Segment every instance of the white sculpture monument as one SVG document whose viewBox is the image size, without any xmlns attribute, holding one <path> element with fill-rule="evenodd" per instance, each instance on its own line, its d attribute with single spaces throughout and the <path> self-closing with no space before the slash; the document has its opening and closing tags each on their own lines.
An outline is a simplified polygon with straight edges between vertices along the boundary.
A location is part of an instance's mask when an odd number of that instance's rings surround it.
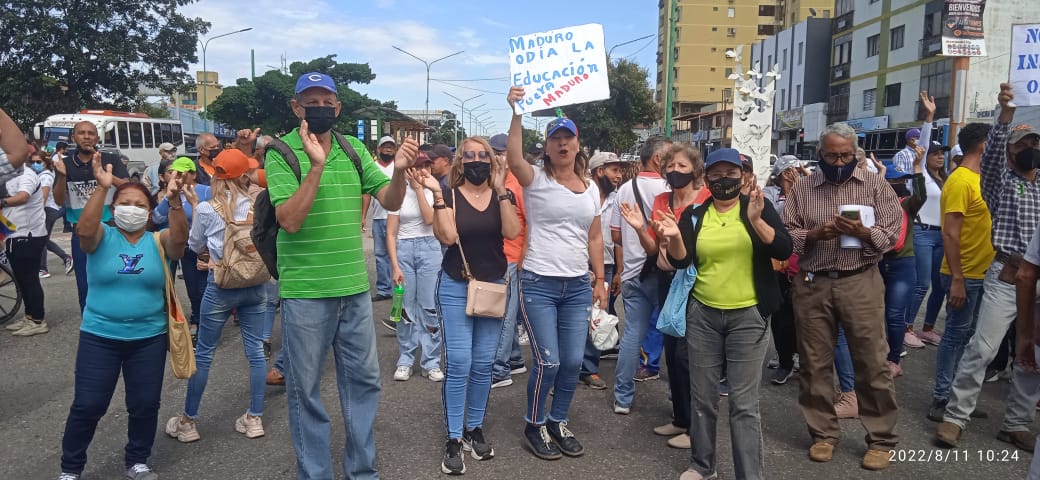
<svg viewBox="0 0 1040 480">
<path fill-rule="evenodd" d="M 760 185 L 764 185 L 770 176 L 771 168 L 770 162 L 772 138 L 773 112 L 773 102 L 776 82 L 780 77 L 778 65 L 774 64 L 770 70 L 764 74 L 759 72 L 759 63 L 755 63 L 750 71 L 745 73 L 741 64 L 743 45 L 727 52 L 727 57 L 734 59 L 736 65 L 734 71 L 728 78 L 735 81 L 733 104 L 732 146 L 743 154 L 750 156 Z"/>
</svg>

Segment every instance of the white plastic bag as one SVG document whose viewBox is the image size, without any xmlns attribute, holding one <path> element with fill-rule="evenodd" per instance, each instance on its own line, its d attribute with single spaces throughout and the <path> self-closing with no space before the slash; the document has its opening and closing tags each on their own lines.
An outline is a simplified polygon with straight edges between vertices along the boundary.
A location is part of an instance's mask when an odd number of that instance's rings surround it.
<svg viewBox="0 0 1040 480">
<path fill-rule="evenodd" d="M 589 326 L 590 337 L 595 347 L 601 351 L 610 349 L 616 346 L 619 335 L 617 330 L 617 326 L 619 321 L 617 316 L 609 314 L 607 311 L 601 309 L 597 302 L 590 311 Z"/>
</svg>

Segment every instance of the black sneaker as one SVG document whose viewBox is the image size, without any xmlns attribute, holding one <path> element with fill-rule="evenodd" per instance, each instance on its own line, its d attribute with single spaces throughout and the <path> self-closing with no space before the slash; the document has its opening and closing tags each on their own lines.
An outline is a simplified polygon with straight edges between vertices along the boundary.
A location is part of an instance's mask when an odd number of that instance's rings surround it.
<svg viewBox="0 0 1040 480">
<path fill-rule="evenodd" d="M 772 379 L 771 380 L 772 383 L 778 385 L 782 385 L 786 383 L 793 375 L 793 371 L 786 369 L 778 367 L 775 371 Z"/>
<path fill-rule="evenodd" d="M 397 324 L 388 317 L 380 319 L 381 324 L 386 328 L 391 331 L 396 332 L 397 330 Z"/>
<path fill-rule="evenodd" d="M 600 359 L 617 359 L 619 353 L 619 349 L 615 347 L 616 348 L 611 348 L 600 352 Z"/>
<path fill-rule="evenodd" d="M 932 421 L 939 422 L 943 421 L 944 414 L 948 401 L 949 400 L 945 400 L 933 399 L 928 411 L 927 418 Z"/>
<path fill-rule="evenodd" d="M 270 341 L 264 341 L 263 343 L 262 341 L 264 354 L 266 361 L 270 361 L 272 354 L 272 346 Z"/>
<path fill-rule="evenodd" d="M 446 448 L 441 466 L 441 472 L 450 475 L 463 475 L 466 470 L 463 457 L 461 453 L 463 446 L 462 442 L 455 440 L 448 440 L 446 443 Z"/>
<path fill-rule="evenodd" d="M 529 450 L 537 457 L 546 460 L 555 460 L 563 457 L 557 445 L 553 441 L 545 426 L 535 426 L 527 423 L 524 432 L 523 446 Z"/>
<path fill-rule="evenodd" d="M 491 445 L 485 440 L 481 427 L 465 432 L 463 438 L 463 450 L 471 452 L 471 456 L 477 460 L 488 460 L 493 458 L 495 454 Z"/>
<path fill-rule="evenodd" d="M 570 430 L 566 426 L 566 422 L 558 422 L 548 421 L 546 425 L 549 434 L 558 446 L 561 452 L 566 455 L 572 457 L 582 456 L 584 453 L 583 447 Z"/>
</svg>

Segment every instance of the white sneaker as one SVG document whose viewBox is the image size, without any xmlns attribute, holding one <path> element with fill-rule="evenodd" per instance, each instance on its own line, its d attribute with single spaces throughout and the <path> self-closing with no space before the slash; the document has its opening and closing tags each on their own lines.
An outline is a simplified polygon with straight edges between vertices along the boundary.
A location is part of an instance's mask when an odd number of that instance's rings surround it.
<svg viewBox="0 0 1040 480">
<path fill-rule="evenodd" d="M 407 366 L 398 366 L 392 378 L 396 381 L 406 381 L 410 379 L 411 375 L 411 368 Z"/>
<path fill-rule="evenodd" d="M 496 380 L 498 381 L 493 380 L 491 387 L 493 389 L 495 388 L 506 387 L 511 385 L 515 382 L 509 377 L 501 380 Z"/>
<path fill-rule="evenodd" d="M 182 443 L 189 443 L 197 441 L 200 437 L 197 431 L 195 422 L 191 421 L 184 423 L 181 421 L 183 417 L 179 415 L 169 419 L 165 427 L 165 433 L 169 436 L 176 439 Z"/>
<path fill-rule="evenodd" d="M 130 467 L 126 471 L 126 478 L 133 480 L 158 480 L 159 476 L 153 471 L 150 468 L 147 464 L 141 463 L 137 463 Z"/>
<path fill-rule="evenodd" d="M 14 332 L 23 328 L 32 321 L 26 317 L 22 317 L 15 321 L 5 327 L 6 330 Z"/>
<path fill-rule="evenodd" d="M 630 414 L 632 408 L 628 407 L 624 407 L 620 406 L 616 401 L 613 406 L 613 412 L 616 414 L 622 415 L 626 415 Z"/>
<path fill-rule="evenodd" d="M 262 418 L 258 416 L 251 416 L 247 414 L 244 414 L 237 418 L 235 424 L 235 428 L 237 432 L 245 434 L 246 437 L 251 439 L 261 437 L 265 435 L 262 423 Z"/>
<path fill-rule="evenodd" d="M 40 334 L 44 334 L 49 332 L 49 328 L 45 320 L 38 323 L 30 320 L 26 326 L 12 333 L 15 336 L 32 336 Z"/>
<path fill-rule="evenodd" d="M 430 381 L 437 382 L 442 382 L 444 379 L 444 375 L 443 371 L 439 368 L 434 368 L 422 371 L 422 376 L 427 377 Z"/>
<path fill-rule="evenodd" d="M 526 329 L 520 328 L 518 335 L 518 341 L 519 345 L 529 345 L 530 341 L 528 333 Z"/>
</svg>

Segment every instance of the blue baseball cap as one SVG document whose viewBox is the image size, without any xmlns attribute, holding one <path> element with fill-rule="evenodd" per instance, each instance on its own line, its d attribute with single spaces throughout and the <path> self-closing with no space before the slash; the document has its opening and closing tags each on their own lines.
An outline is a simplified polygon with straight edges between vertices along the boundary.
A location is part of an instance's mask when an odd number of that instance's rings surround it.
<svg viewBox="0 0 1040 480">
<path fill-rule="evenodd" d="M 500 133 L 492 136 L 488 139 L 488 142 L 494 151 L 498 152 L 503 152 L 507 150 L 508 135 L 504 133 Z"/>
<path fill-rule="evenodd" d="M 896 180 L 908 178 L 912 177 L 914 175 L 910 172 L 905 172 L 899 169 L 892 160 L 886 160 L 881 163 L 886 167 L 885 178 L 888 180 Z"/>
<path fill-rule="evenodd" d="M 566 129 L 576 136 L 578 135 L 578 130 L 574 122 L 568 118 L 556 118 L 548 124 L 546 132 L 546 138 L 551 137 L 556 132 L 561 129 Z"/>
<path fill-rule="evenodd" d="M 307 89 L 315 87 L 321 88 L 334 93 L 338 93 L 333 79 L 327 75 L 316 72 L 312 72 L 301 75 L 296 83 L 295 92 L 297 95 Z"/>
<path fill-rule="evenodd" d="M 705 162 L 705 170 L 709 169 L 713 166 L 720 163 L 728 163 L 742 169 L 743 165 L 740 153 L 736 149 L 730 148 L 722 148 L 709 153 Z"/>
<path fill-rule="evenodd" d="M 916 128 L 911 128 L 906 132 L 905 137 L 907 140 L 913 138 L 919 138 L 921 137 L 921 133 L 920 129 Z"/>
</svg>

